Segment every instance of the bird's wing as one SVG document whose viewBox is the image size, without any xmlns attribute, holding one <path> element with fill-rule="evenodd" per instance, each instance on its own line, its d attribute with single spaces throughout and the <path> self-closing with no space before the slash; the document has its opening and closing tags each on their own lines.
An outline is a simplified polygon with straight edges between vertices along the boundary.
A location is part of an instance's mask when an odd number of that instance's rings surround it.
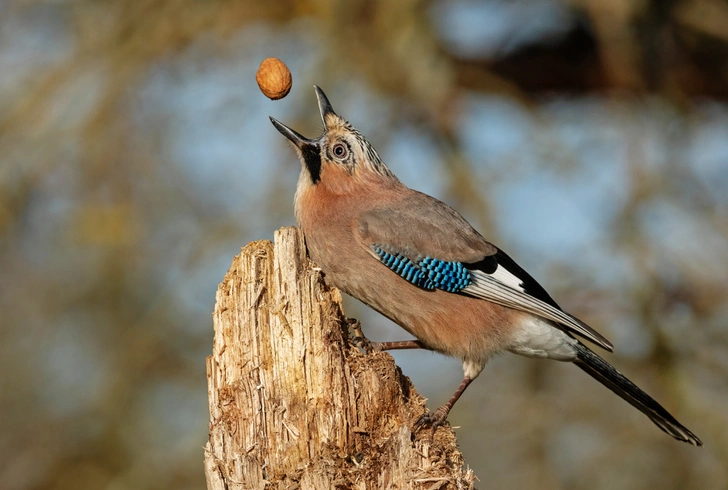
<svg viewBox="0 0 728 490">
<path fill-rule="evenodd" d="M 561 309 L 542 287 L 507 255 L 482 237 L 462 216 L 441 201 L 421 193 L 414 193 L 393 206 L 377 208 L 362 214 L 354 225 L 354 232 L 360 244 L 385 265 L 408 281 L 425 289 L 439 289 L 454 293 L 465 294 L 536 315 L 554 322 L 567 332 L 579 335 L 610 351 L 614 348 L 609 341 L 589 326 Z"/>
<path fill-rule="evenodd" d="M 471 283 L 460 292 L 476 297 L 488 300 L 501 305 L 527 312 L 554 322 L 570 333 L 574 333 L 591 341 L 610 352 L 614 350 L 611 342 L 585 323 L 561 309 L 538 283 L 503 252 L 499 250 L 496 254 L 487 258 L 485 262 L 478 264 L 465 264 L 466 269 L 471 273 Z"/>
<path fill-rule="evenodd" d="M 357 238 L 367 247 L 377 243 L 388 246 L 398 253 L 413 260 L 427 256 L 436 257 L 443 261 L 477 262 L 496 252 L 497 248 L 488 242 L 458 213 L 448 205 L 428 195 L 415 191 L 409 191 L 408 195 L 391 206 L 384 206 L 370 210 L 363 214 L 354 225 Z"/>
</svg>

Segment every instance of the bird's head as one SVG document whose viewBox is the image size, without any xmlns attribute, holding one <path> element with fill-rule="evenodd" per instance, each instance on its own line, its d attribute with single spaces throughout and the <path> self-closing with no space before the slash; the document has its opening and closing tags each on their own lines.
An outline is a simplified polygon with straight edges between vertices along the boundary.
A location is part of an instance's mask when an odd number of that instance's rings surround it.
<svg viewBox="0 0 728 490">
<path fill-rule="evenodd" d="M 296 149 L 303 167 L 302 175 L 308 185 L 316 185 L 327 180 L 327 176 L 335 176 L 347 175 L 354 178 L 371 173 L 396 180 L 393 174 L 383 162 L 375 150 L 359 131 L 345 120 L 335 113 L 327 97 L 319 87 L 314 86 L 316 93 L 321 118 L 324 125 L 324 133 L 318 139 L 308 139 L 271 117 L 271 121 L 278 131 L 292 142 Z"/>
</svg>

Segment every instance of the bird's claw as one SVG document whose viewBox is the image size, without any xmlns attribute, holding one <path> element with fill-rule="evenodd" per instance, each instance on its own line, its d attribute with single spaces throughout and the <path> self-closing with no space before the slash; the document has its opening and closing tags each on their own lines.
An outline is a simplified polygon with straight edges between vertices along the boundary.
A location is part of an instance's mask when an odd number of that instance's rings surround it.
<svg viewBox="0 0 728 490">
<path fill-rule="evenodd" d="M 351 343 L 362 350 L 367 354 L 378 351 L 376 343 L 371 341 L 365 337 L 361 328 L 361 324 L 358 320 L 351 318 L 347 318 L 347 326 L 348 326 Z"/>
<path fill-rule="evenodd" d="M 418 418 L 413 427 L 413 432 L 418 432 L 422 429 L 428 426 L 431 426 L 432 438 L 438 428 L 446 421 L 449 411 L 447 407 L 443 406 L 438 408 L 433 412 L 426 412 Z"/>
</svg>

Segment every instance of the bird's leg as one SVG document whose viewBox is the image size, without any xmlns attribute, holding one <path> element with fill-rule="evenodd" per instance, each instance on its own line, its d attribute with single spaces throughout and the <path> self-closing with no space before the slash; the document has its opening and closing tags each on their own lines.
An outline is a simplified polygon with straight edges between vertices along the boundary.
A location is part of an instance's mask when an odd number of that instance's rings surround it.
<svg viewBox="0 0 728 490">
<path fill-rule="evenodd" d="M 362 331 L 360 322 L 358 320 L 349 318 L 347 322 L 351 332 L 353 344 L 362 349 L 367 353 L 384 351 L 389 350 L 418 349 L 424 349 L 425 347 L 420 341 L 414 340 L 383 342 L 373 342 L 366 338 Z"/>
<path fill-rule="evenodd" d="M 451 409 L 472 381 L 472 378 L 465 376 L 457 389 L 449 401 L 445 405 L 440 407 L 433 412 L 428 412 L 419 417 L 415 423 L 413 429 L 415 433 L 425 426 L 430 425 L 432 429 L 432 435 L 434 436 L 436 429 L 444 423 Z"/>
<path fill-rule="evenodd" d="M 425 349 L 424 345 L 420 341 L 414 340 L 406 340 L 404 341 L 374 342 L 371 342 L 372 347 L 377 351 L 395 350 L 414 349 Z"/>
</svg>

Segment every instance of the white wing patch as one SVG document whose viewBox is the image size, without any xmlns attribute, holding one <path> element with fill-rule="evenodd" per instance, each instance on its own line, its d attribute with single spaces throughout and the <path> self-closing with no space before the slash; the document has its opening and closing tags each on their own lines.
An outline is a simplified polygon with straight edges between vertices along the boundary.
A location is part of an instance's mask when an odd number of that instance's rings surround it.
<svg viewBox="0 0 728 490">
<path fill-rule="evenodd" d="M 494 278 L 503 284 L 522 292 L 526 292 L 525 291 L 522 280 L 510 272 L 501 265 L 499 264 L 494 272 L 490 276 Z"/>
</svg>

